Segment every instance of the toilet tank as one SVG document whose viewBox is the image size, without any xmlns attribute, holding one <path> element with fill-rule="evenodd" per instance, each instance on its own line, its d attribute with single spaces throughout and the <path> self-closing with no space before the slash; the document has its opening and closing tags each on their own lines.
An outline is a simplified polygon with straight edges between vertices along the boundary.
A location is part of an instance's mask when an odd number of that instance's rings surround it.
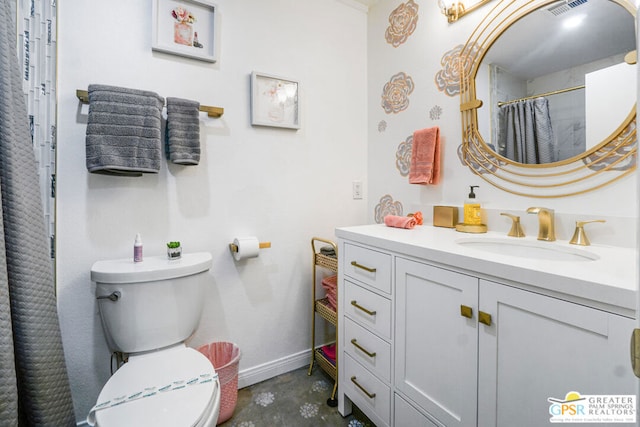
<svg viewBox="0 0 640 427">
<path fill-rule="evenodd" d="M 109 345 L 112 350 L 127 353 L 135 353 L 154 350 L 170 346 L 182 342 L 192 335 L 199 323 L 204 303 L 206 285 L 209 281 L 207 271 L 211 268 L 212 258 L 210 252 L 183 254 L 179 260 L 170 260 L 165 256 L 145 257 L 143 262 L 134 263 L 132 259 L 107 260 L 94 263 L 91 269 L 91 280 L 96 283 L 96 296 L 103 327 Z"/>
</svg>

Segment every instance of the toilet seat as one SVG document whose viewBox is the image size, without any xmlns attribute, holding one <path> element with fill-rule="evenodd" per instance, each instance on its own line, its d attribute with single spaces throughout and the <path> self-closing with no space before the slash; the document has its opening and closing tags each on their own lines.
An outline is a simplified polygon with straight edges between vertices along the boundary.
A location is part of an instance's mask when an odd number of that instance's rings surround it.
<svg viewBox="0 0 640 427">
<path fill-rule="evenodd" d="M 182 426 L 213 426 L 217 420 L 220 401 L 220 387 L 215 371 L 209 360 L 197 350 L 180 345 L 172 348 L 146 354 L 133 356 L 109 380 L 100 393 L 98 400 L 98 405 L 104 402 L 116 402 L 119 397 L 125 401 L 115 406 L 108 405 L 95 411 L 96 426 L 165 426 L 169 427 Z"/>
</svg>

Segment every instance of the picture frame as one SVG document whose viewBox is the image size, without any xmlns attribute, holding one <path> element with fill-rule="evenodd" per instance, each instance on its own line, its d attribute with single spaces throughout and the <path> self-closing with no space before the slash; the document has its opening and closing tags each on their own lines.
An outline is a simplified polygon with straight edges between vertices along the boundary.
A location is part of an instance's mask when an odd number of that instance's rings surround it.
<svg viewBox="0 0 640 427">
<path fill-rule="evenodd" d="M 152 0 L 152 50 L 200 60 L 213 63 L 217 61 L 216 54 L 217 6 L 209 0 Z"/>
<path fill-rule="evenodd" d="M 295 129 L 300 129 L 300 124 L 299 92 L 300 88 L 299 82 L 292 79 L 254 71 L 251 75 L 251 124 L 255 126 L 264 126 Z"/>
</svg>

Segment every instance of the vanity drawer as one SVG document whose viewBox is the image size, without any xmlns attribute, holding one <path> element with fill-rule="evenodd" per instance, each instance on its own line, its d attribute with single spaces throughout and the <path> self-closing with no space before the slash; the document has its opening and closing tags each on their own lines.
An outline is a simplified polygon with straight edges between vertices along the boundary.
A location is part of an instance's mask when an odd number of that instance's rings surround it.
<svg viewBox="0 0 640 427">
<path fill-rule="evenodd" d="M 345 279 L 344 283 L 345 315 L 357 323 L 366 328 L 387 339 L 391 338 L 391 301 Z"/>
<path fill-rule="evenodd" d="M 345 392 L 356 405 L 362 408 L 366 414 L 365 407 L 372 411 L 383 420 L 387 426 L 390 422 L 391 396 L 390 387 L 382 382 L 366 369 L 360 365 L 349 356 L 345 354 L 344 359 L 344 365 L 341 366 L 345 373 Z"/>
<path fill-rule="evenodd" d="M 381 339 L 364 328 L 358 325 L 349 319 L 345 319 L 344 330 L 344 351 L 377 376 L 385 381 L 390 382 L 391 358 L 391 351 L 390 344 Z"/>
<path fill-rule="evenodd" d="M 344 274 L 389 294 L 391 293 L 391 255 L 362 247 L 349 244 L 345 244 L 344 249 Z"/>
</svg>

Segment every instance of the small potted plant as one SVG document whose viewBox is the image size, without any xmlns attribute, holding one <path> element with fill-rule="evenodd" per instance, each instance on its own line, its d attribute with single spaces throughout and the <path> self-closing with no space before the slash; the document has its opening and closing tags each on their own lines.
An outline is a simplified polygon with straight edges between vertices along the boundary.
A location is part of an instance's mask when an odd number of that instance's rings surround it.
<svg viewBox="0 0 640 427">
<path fill-rule="evenodd" d="M 167 250 L 168 258 L 171 260 L 175 259 L 179 259 L 181 256 L 182 249 L 179 241 L 173 241 L 167 243 Z"/>
</svg>

